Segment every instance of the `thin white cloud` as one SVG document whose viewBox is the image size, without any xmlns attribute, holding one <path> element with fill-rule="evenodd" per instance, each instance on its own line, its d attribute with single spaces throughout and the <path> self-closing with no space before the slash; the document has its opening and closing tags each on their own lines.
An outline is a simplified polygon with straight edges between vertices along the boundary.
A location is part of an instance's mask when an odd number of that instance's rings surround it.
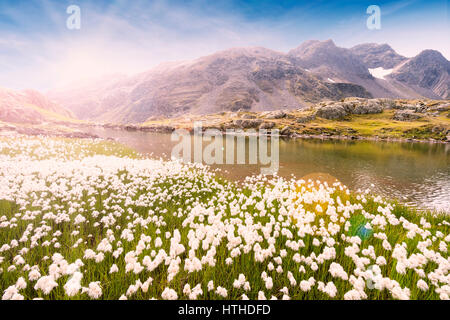
<svg viewBox="0 0 450 320">
<path fill-rule="evenodd" d="M 280 51 L 286 51 L 299 45 L 302 41 L 315 38 L 322 39 L 333 38 L 338 45 L 346 47 L 365 42 L 387 42 L 402 54 L 412 56 L 427 48 L 437 49 L 449 58 L 450 48 L 442 39 L 446 30 L 434 29 L 431 34 L 426 21 L 418 23 L 419 27 L 411 30 L 415 32 L 413 42 L 405 33 L 409 32 L 395 24 L 378 32 L 371 32 L 364 28 L 364 11 L 360 17 L 343 21 L 336 25 L 331 24 L 318 27 L 313 20 L 314 15 L 320 14 L 320 8 L 307 3 L 301 11 L 287 13 L 277 19 L 258 19 L 250 21 L 239 13 L 202 8 L 200 3 L 194 3 L 187 7 L 168 6 L 165 1 L 117 1 L 100 9 L 94 5 L 82 5 L 82 26 L 80 31 L 68 31 L 65 26 L 66 13 L 64 7 L 47 0 L 43 3 L 46 28 L 39 32 L 33 32 L 32 24 L 28 23 L 33 10 L 20 10 L 11 8 L 4 13 L 16 24 L 23 24 L 30 32 L 17 34 L 4 30 L 0 32 L 0 64 L 2 68 L 0 75 L 0 86 L 19 88 L 31 87 L 41 89 L 64 86 L 74 81 L 114 73 L 135 73 L 142 72 L 164 61 L 193 59 L 216 51 L 238 46 L 263 46 Z M 403 7 L 410 5 L 414 1 L 403 1 Z M 394 11 L 401 7 L 390 8 L 392 17 Z"/>
</svg>

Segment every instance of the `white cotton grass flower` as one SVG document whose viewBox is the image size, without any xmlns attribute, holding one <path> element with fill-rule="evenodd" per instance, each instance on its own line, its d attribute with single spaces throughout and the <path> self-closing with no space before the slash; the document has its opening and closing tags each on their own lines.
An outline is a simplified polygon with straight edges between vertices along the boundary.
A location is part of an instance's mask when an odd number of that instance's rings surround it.
<svg viewBox="0 0 450 320">
<path fill-rule="evenodd" d="M 140 286 L 139 284 L 133 284 L 129 286 L 126 293 L 126 296 L 129 297 L 133 295 L 139 290 Z"/>
<path fill-rule="evenodd" d="M 145 293 L 147 293 L 148 290 L 150 285 L 152 284 L 153 280 L 152 276 L 151 278 L 150 276 L 141 286 L 142 291 Z"/>
<path fill-rule="evenodd" d="M 238 279 L 235 279 L 233 283 L 233 287 L 237 289 L 238 289 L 244 286 L 247 282 L 246 283 L 246 278 L 244 274 L 239 274 Z"/>
<path fill-rule="evenodd" d="M 115 273 L 117 273 L 119 270 L 116 264 L 113 264 L 110 269 L 109 272 L 110 274 Z"/>
<path fill-rule="evenodd" d="M 258 294 L 258 300 L 267 300 L 267 299 L 263 291 L 259 291 Z"/>
<path fill-rule="evenodd" d="M 300 283 L 300 289 L 304 292 L 310 291 L 311 289 L 315 284 L 315 279 L 312 277 L 311 277 L 307 280 L 302 280 Z"/>
<path fill-rule="evenodd" d="M 291 271 L 288 271 L 287 276 L 291 286 L 295 287 L 297 284 L 297 282 L 293 275 Z M 287 294 L 286 292 L 285 294 Z M 286 289 L 287 291 L 287 288 Z"/>
<path fill-rule="evenodd" d="M 34 287 L 35 290 L 40 290 L 46 295 L 48 295 L 54 288 L 58 286 L 53 277 L 54 276 L 44 276 L 38 279 Z"/>
<path fill-rule="evenodd" d="M 334 277 L 340 278 L 343 280 L 348 280 L 348 275 L 340 264 L 334 262 L 332 263 L 331 264 L 329 270 L 330 274 Z"/>
<path fill-rule="evenodd" d="M 22 277 L 20 277 L 17 281 L 15 286 L 18 290 L 22 290 L 26 288 L 27 286 L 27 284 L 24 278 Z"/>
<path fill-rule="evenodd" d="M 192 300 L 197 300 L 197 298 L 203 294 L 203 290 L 201 288 L 201 284 L 197 284 L 194 288 L 191 289 L 188 295 L 189 299 Z"/>
<path fill-rule="evenodd" d="M 215 287 L 214 286 L 213 280 L 210 280 L 207 285 L 208 292 L 209 291 L 213 291 Z"/>
<path fill-rule="evenodd" d="M 332 282 L 328 282 L 322 291 L 332 298 L 334 298 L 338 292 L 336 287 L 334 283 Z"/>
<path fill-rule="evenodd" d="M 226 298 L 228 294 L 227 290 L 224 288 L 220 286 L 219 285 L 216 289 L 215 293 L 216 291 L 216 295 L 217 294 L 223 297 L 224 298 Z"/>
<path fill-rule="evenodd" d="M 104 254 L 105 253 L 101 252 L 97 254 L 95 258 L 95 262 L 98 263 L 102 262 L 104 259 Z"/>
<path fill-rule="evenodd" d="M 38 271 L 40 270 L 34 269 L 29 272 L 28 277 L 29 281 L 34 281 L 38 280 L 41 276 L 40 272 Z"/>
<path fill-rule="evenodd" d="M 2 300 L 21 300 L 19 297 L 19 292 L 18 288 L 14 285 L 12 285 L 5 290 L 2 297 Z"/>
<path fill-rule="evenodd" d="M 382 266 L 386 265 L 387 261 L 386 263 L 386 259 L 382 256 L 378 256 L 376 260 L 376 264 L 380 266 Z"/>
<path fill-rule="evenodd" d="M 93 282 L 89 283 L 88 292 L 87 292 L 89 297 L 92 299 L 99 299 L 102 295 L 102 289 L 99 281 L 95 281 L 97 282 Z"/>
<path fill-rule="evenodd" d="M 417 287 L 421 290 L 423 291 L 427 291 L 429 290 L 429 286 L 428 285 L 424 280 L 420 279 L 419 279 L 417 283 Z"/>
<path fill-rule="evenodd" d="M 81 281 L 84 275 L 80 272 L 75 272 L 67 282 L 64 286 L 64 289 L 67 295 L 70 297 L 77 295 L 80 291 L 82 287 L 81 286 Z"/>
<path fill-rule="evenodd" d="M 162 293 L 161 297 L 165 300 L 176 300 L 178 299 L 178 295 L 176 291 L 167 287 L 166 287 Z"/>
<path fill-rule="evenodd" d="M 352 289 L 344 294 L 344 300 L 362 300 L 363 298 L 363 296 L 361 292 L 355 289 Z"/>
<path fill-rule="evenodd" d="M 265 285 L 266 289 L 271 290 L 273 287 L 273 281 L 271 277 L 267 277 L 265 280 Z"/>
</svg>

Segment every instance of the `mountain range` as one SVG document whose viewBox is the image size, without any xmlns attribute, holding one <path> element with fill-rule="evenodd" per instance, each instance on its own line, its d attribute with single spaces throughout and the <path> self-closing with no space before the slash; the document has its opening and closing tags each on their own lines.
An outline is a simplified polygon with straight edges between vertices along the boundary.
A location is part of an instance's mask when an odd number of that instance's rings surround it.
<svg viewBox="0 0 450 320">
<path fill-rule="evenodd" d="M 153 117 L 177 117 L 189 114 L 203 114 L 241 110 L 261 111 L 281 109 L 297 109 L 325 100 L 338 100 L 349 96 L 369 98 L 373 97 L 450 99 L 450 63 L 439 51 L 425 50 L 411 59 L 400 55 L 387 44 L 363 44 L 350 48 L 337 47 L 332 40 L 323 41 L 311 40 L 286 53 L 279 52 L 260 47 L 234 48 L 189 61 L 165 63 L 145 72 L 131 76 L 113 75 L 47 93 L 49 108 L 66 116 L 73 114 L 77 118 L 101 122 L 128 123 L 141 123 Z"/>
</svg>

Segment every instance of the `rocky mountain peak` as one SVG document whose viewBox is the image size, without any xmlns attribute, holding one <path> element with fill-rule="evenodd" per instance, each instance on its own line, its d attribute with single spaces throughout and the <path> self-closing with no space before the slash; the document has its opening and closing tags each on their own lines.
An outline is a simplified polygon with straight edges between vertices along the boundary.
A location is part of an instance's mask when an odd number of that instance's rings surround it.
<svg viewBox="0 0 450 320">
<path fill-rule="evenodd" d="M 432 90 L 437 95 L 446 99 L 450 97 L 450 62 L 439 52 L 435 50 L 425 50 L 416 56 L 410 59 L 389 76 L 398 81 L 409 85 Z"/>
<path fill-rule="evenodd" d="M 400 55 L 387 44 L 366 43 L 355 46 L 350 49 L 352 53 L 359 57 L 368 68 L 376 68 L 381 67 L 385 69 L 391 69 L 408 59 Z"/>
</svg>

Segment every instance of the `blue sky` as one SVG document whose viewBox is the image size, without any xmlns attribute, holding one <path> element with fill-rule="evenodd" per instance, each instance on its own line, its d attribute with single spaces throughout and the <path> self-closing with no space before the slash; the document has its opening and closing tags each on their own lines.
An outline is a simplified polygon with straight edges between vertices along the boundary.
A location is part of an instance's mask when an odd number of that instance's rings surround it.
<svg viewBox="0 0 450 320">
<path fill-rule="evenodd" d="M 191 59 L 231 47 L 242 46 L 261 46 L 285 52 L 310 39 L 333 39 L 338 46 L 347 47 L 366 42 L 388 43 L 399 53 L 408 56 L 414 56 L 424 49 L 437 49 L 450 60 L 450 45 L 449 0 L 359 1 L 294 1 L 280 0 L 276 1 L 198 0 L 194 1 L 88 0 L 0 0 L 0 86 L 18 89 L 35 88 L 42 90 L 64 86 L 74 81 L 114 73 L 135 73 L 144 71 L 164 61 Z M 366 8 L 373 3 L 381 7 L 381 30 L 369 30 L 366 26 Z M 66 7 L 74 4 L 81 8 L 81 30 L 70 30 L 66 29 Z"/>
</svg>

